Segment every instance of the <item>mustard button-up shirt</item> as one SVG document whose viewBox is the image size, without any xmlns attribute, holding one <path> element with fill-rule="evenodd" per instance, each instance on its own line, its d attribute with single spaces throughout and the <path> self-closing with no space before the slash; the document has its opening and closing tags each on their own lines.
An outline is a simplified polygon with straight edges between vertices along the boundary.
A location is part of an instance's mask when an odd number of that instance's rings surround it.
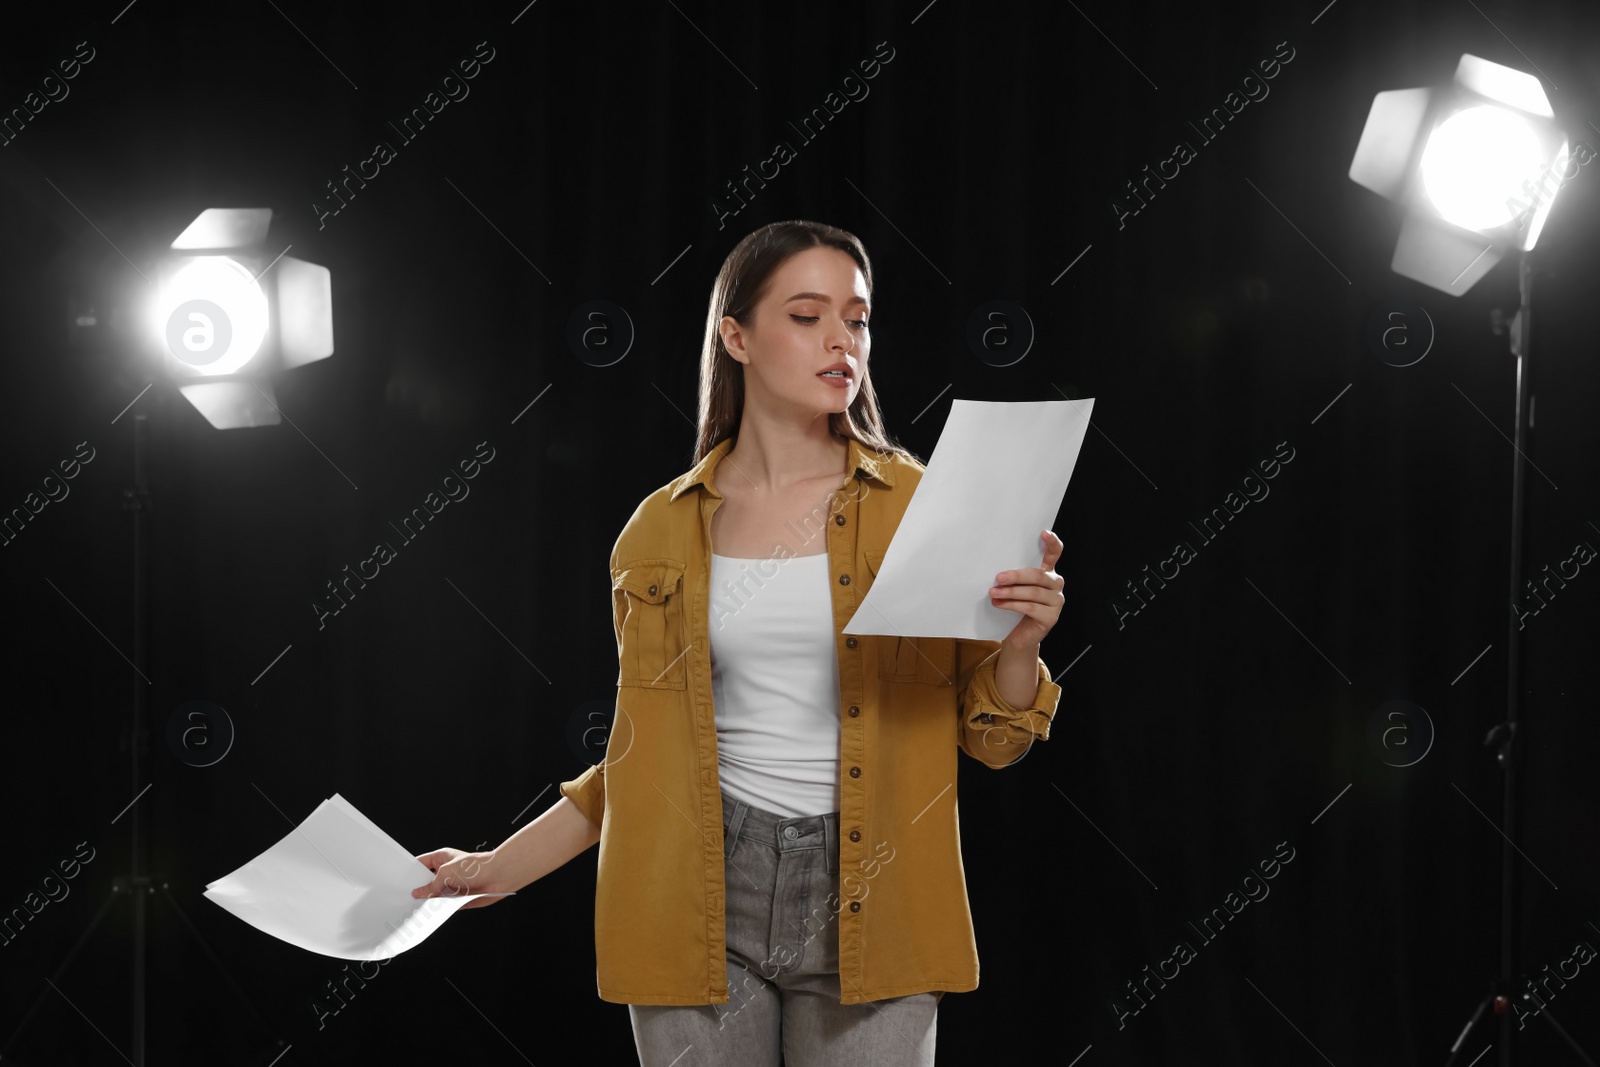
<svg viewBox="0 0 1600 1067">
<path fill-rule="evenodd" d="M 1016 709 L 1001 697 L 994 678 L 1001 642 L 964 639 L 841 634 L 866 594 L 925 467 L 907 456 L 878 453 L 851 439 L 849 471 L 826 516 L 819 511 L 801 536 L 825 536 L 838 658 L 840 737 L 839 895 L 829 901 L 838 940 L 842 1005 L 932 991 L 970 991 L 978 985 L 978 960 L 958 841 L 957 749 L 993 768 L 1006 767 L 1047 735 L 1061 693 L 1041 659 L 1034 705 Z M 712 477 L 734 439 L 720 442 L 694 469 L 644 498 L 622 531 L 610 558 L 619 671 L 616 712 L 604 760 L 559 788 L 600 830 L 595 908 L 597 982 L 600 999 L 614 1003 L 684 1005 L 727 1003 L 724 846 L 709 643 L 711 519 L 722 500 Z"/>
</svg>

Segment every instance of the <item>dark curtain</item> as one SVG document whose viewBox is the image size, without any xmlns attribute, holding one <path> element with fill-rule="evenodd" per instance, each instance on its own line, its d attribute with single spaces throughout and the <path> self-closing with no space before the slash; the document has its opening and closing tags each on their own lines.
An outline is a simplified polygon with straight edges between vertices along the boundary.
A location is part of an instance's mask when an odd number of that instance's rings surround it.
<svg viewBox="0 0 1600 1067">
<path fill-rule="evenodd" d="M 0 548 L 7 625 L 3 794 L 9 816 L 0 911 L 28 910 L 0 948 L 0 1037 L 13 1064 L 120 1064 L 130 1046 L 132 910 L 119 893 L 136 817 L 147 827 L 150 1063 L 635 1062 L 626 1009 L 595 995 L 592 851 L 494 908 L 468 912 L 367 979 L 254 931 L 200 896 L 337 791 L 412 850 L 490 847 L 549 806 L 584 765 L 583 730 L 615 697 L 607 554 L 639 499 L 690 466 L 705 303 L 717 269 L 738 238 L 773 219 L 818 218 L 860 234 L 877 269 L 872 368 L 889 431 L 926 460 L 952 402 L 1095 399 L 1094 419 L 1058 520 L 1067 605 L 1041 651 L 1065 692 L 1049 740 L 998 774 L 965 759 L 958 791 L 983 984 L 941 1004 L 940 1062 L 1440 1064 L 1498 968 L 1502 776 L 1484 736 L 1506 716 L 1509 632 L 1523 623 L 1519 969 L 1574 1037 L 1600 1053 L 1595 781 L 1597 472 L 1594 295 L 1600 272 L 1600 177 L 1587 165 L 1563 189 L 1535 253 L 1534 422 L 1527 451 L 1527 572 L 1543 599 L 1509 597 L 1515 361 L 1491 320 L 1518 307 L 1513 259 L 1455 298 L 1390 271 L 1400 211 L 1346 175 L 1375 92 L 1447 82 L 1465 52 L 1539 75 L 1571 139 L 1600 145 L 1600 14 L 1592 4 L 934 4 L 778 6 L 732 4 L 164 5 L 151 1 L 7 13 L 0 106 L 22 110 L 2 148 L 5 514 L 54 493 Z M 277 379 L 281 426 L 218 432 L 149 368 L 68 324 L 86 294 L 146 291 L 158 253 L 201 209 L 272 206 L 271 245 L 332 269 L 336 354 Z M 148 427 L 150 572 L 144 677 L 136 673 L 131 486 L 137 417 Z M 223 707 L 236 733 L 225 759 L 187 766 L 167 736 L 175 712 L 194 699 Z M 391 530 L 479 451 L 494 458 L 414 539 Z M 1024 359 L 984 358 L 968 341 L 975 311 L 1000 299 Z M 609 355 L 573 347 L 575 313 L 596 299 L 611 302 Z M 1532 1010 L 1520 1032 L 1524 1063 L 1579 1062 Z M 334 614 L 328 590 L 382 541 L 398 552 Z M 1399 321 L 1420 362 L 1391 366 L 1373 328 Z M 135 688 L 149 703 L 143 770 L 129 764 Z M 1494 1040 L 1480 1027 L 1460 1063 Z"/>
</svg>

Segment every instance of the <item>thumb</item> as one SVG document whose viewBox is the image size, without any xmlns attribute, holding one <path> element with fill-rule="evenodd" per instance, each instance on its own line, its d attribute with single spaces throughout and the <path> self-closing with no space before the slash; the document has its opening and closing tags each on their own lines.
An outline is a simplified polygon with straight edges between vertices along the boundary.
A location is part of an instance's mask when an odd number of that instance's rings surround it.
<svg viewBox="0 0 1600 1067">
<path fill-rule="evenodd" d="M 453 856 L 455 850 L 448 848 L 442 848 L 414 857 L 432 872 L 443 863 L 448 862 Z"/>
<path fill-rule="evenodd" d="M 416 857 L 421 865 L 433 876 L 429 881 L 413 888 L 411 895 L 415 900 L 437 895 L 441 877 L 436 870 L 449 862 L 453 852 L 449 849 L 440 849 Z"/>
<path fill-rule="evenodd" d="M 433 897 L 462 895 L 465 891 L 465 885 L 458 874 L 447 874 L 441 871 L 430 881 L 413 889 L 410 895 L 415 899 L 420 899 Z"/>
</svg>

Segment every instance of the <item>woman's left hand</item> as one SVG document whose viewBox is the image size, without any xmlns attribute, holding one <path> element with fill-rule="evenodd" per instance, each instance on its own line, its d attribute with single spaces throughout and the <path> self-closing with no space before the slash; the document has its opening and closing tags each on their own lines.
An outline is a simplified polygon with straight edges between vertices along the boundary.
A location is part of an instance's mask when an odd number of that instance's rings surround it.
<svg viewBox="0 0 1600 1067">
<path fill-rule="evenodd" d="M 995 586 L 989 590 L 991 604 L 1019 612 L 1024 616 L 1005 640 L 1005 644 L 1020 647 L 1037 646 L 1056 623 L 1064 603 L 1064 579 L 1052 569 L 1063 551 L 1063 543 L 1052 531 L 1042 531 L 1045 544 L 1042 566 L 1002 572 L 997 577 Z"/>
</svg>

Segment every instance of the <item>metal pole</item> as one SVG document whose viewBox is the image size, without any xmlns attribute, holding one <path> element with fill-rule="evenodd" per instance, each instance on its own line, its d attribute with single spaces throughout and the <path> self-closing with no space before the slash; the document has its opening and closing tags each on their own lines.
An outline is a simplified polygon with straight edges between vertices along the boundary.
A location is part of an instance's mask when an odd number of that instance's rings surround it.
<svg viewBox="0 0 1600 1067">
<path fill-rule="evenodd" d="M 1509 628 L 1506 717 L 1498 758 L 1503 775 L 1500 978 L 1501 992 L 1514 1003 L 1517 994 L 1513 984 L 1518 973 L 1519 889 L 1519 865 L 1514 842 L 1517 837 L 1517 799 L 1518 723 L 1521 698 L 1522 624 L 1515 606 L 1521 596 L 1525 566 L 1525 523 L 1526 453 L 1530 426 L 1531 370 L 1531 303 L 1532 269 L 1527 251 L 1519 260 L 1520 307 L 1512 324 L 1511 347 L 1517 358 L 1516 369 L 1514 449 L 1512 473 Z M 1499 1067 L 1514 1067 L 1515 1013 L 1508 1010 L 1499 1017 Z"/>
<path fill-rule="evenodd" d="M 131 757 L 130 796 L 138 796 L 143 787 L 142 778 L 147 735 L 147 610 L 148 521 L 149 497 L 146 475 L 147 421 L 145 414 L 137 413 L 134 418 L 134 485 L 131 506 L 134 513 L 134 660 L 136 665 L 133 732 L 130 739 Z M 133 910 L 132 997 L 132 1051 L 134 1067 L 145 1067 L 146 1031 L 146 899 L 148 890 L 145 863 L 146 828 L 140 803 L 130 808 L 132 841 L 129 886 Z"/>
</svg>

